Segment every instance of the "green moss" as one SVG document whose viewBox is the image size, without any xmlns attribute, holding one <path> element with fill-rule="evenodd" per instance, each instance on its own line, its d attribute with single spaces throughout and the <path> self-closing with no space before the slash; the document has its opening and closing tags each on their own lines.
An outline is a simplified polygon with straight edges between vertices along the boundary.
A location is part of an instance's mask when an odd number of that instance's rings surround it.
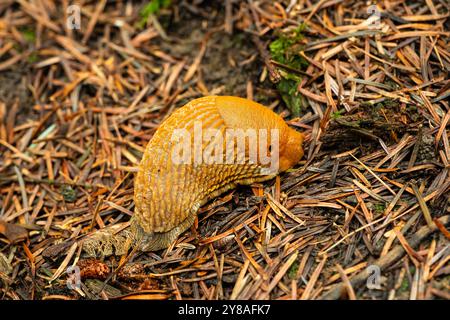
<svg viewBox="0 0 450 320">
<path fill-rule="evenodd" d="M 39 57 L 37 53 L 36 52 L 32 52 L 28 57 L 28 59 L 27 59 L 29 63 L 34 63 L 38 61 L 39 59 Z"/>
<path fill-rule="evenodd" d="M 405 275 L 400 286 L 399 291 L 400 292 L 408 292 L 409 290 L 409 281 L 407 277 Z"/>
<path fill-rule="evenodd" d="M 141 18 L 139 22 L 138 23 L 138 28 L 142 29 L 145 25 L 150 15 L 157 14 L 162 8 L 166 8 L 171 4 L 171 0 L 151 0 L 141 9 L 139 13 Z"/>
<path fill-rule="evenodd" d="M 36 34 L 34 30 L 28 27 L 21 29 L 21 32 L 24 38 L 27 42 L 34 42 L 36 39 Z"/>
<path fill-rule="evenodd" d="M 74 202 L 77 198 L 77 192 L 69 185 L 62 185 L 60 189 L 60 193 L 63 197 L 66 202 Z"/>
<path fill-rule="evenodd" d="M 303 70 L 308 65 L 305 59 L 299 55 L 301 48 L 300 41 L 303 37 L 302 32 L 306 26 L 302 24 L 290 33 L 277 35 L 279 37 L 268 46 L 273 60 L 288 67 L 291 70 Z M 278 69 L 282 78 L 277 84 L 277 88 L 282 98 L 288 107 L 295 116 L 299 115 L 303 102 L 303 98 L 298 92 L 297 88 L 300 83 L 301 78 L 298 74 L 281 69 Z"/>
<path fill-rule="evenodd" d="M 140 12 L 141 17 L 148 18 L 150 14 L 157 14 L 161 8 L 165 8 L 169 6 L 171 2 L 171 0 L 150 0 L 148 4 L 144 6 L 144 7 Z"/>
<path fill-rule="evenodd" d="M 378 203 L 374 205 L 375 212 L 378 213 L 383 213 L 385 211 L 386 207 L 384 204 L 380 204 Z"/>
<path fill-rule="evenodd" d="M 295 260 L 291 266 L 288 271 L 288 275 L 289 279 L 293 280 L 296 277 L 299 266 L 299 262 Z"/>
<path fill-rule="evenodd" d="M 287 65 L 292 68 L 300 70 L 307 65 L 306 61 L 297 53 L 300 51 L 300 46 L 299 42 L 303 37 L 302 32 L 306 26 L 302 24 L 290 33 L 286 34 L 280 34 L 277 39 L 270 44 L 269 48 L 273 59 L 278 62 Z"/>
<path fill-rule="evenodd" d="M 277 88 L 283 100 L 288 107 L 295 116 L 299 116 L 302 105 L 302 96 L 299 94 L 297 89 L 300 81 L 296 80 L 287 79 L 283 77 L 277 84 Z"/>
<path fill-rule="evenodd" d="M 344 111 L 346 110 L 341 110 L 334 112 L 331 114 L 331 116 L 332 119 L 337 119 L 341 117 L 342 117 L 342 113 L 346 112 Z"/>
</svg>

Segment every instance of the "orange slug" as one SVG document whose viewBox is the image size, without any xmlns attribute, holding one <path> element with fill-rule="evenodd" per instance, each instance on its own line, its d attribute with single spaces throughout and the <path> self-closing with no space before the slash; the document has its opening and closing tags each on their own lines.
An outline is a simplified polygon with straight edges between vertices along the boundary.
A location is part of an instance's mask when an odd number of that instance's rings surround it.
<svg viewBox="0 0 450 320">
<path fill-rule="evenodd" d="M 125 253 L 131 247 L 137 247 L 142 251 L 153 251 L 166 248 L 172 244 L 180 234 L 193 225 L 195 218 L 200 207 L 211 199 L 239 184 L 246 185 L 270 179 L 295 165 L 303 155 L 303 134 L 289 127 L 281 117 L 262 105 L 247 99 L 229 96 L 208 96 L 191 101 L 171 114 L 159 127 L 146 147 L 135 178 L 134 193 L 135 210 L 129 226 L 120 230 L 109 227 L 93 233 L 84 240 L 83 247 L 88 254 L 93 256 Z"/>
</svg>

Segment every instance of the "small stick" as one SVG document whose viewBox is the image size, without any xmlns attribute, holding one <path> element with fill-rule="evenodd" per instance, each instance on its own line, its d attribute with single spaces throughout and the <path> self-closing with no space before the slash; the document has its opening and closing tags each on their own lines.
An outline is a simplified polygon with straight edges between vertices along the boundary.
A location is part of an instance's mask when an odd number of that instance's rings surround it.
<svg viewBox="0 0 450 320">
<path fill-rule="evenodd" d="M 255 34 L 254 36 L 253 34 L 252 39 L 256 46 L 266 66 L 270 76 L 270 80 L 275 83 L 279 82 L 281 79 L 281 77 L 278 71 L 274 66 L 271 61 L 271 57 L 269 53 L 259 38 Z"/>
</svg>

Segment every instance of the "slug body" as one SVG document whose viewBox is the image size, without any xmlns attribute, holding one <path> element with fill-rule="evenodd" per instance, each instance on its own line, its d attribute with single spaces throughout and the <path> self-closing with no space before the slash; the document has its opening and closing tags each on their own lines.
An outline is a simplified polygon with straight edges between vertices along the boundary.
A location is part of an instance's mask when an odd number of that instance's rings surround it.
<svg viewBox="0 0 450 320">
<path fill-rule="evenodd" d="M 288 126 L 282 118 L 266 107 L 247 99 L 225 96 L 206 96 L 192 101 L 172 113 L 160 126 L 146 147 L 136 175 L 134 192 L 135 210 L 130 227 L 114 234 L 115 239 L 110 239 L 109 232 L 105 230 L 102 235 L 88 238 L 84 246 L 93 256 L 97 252 L 107 255 L 112 253 L 121 254 L 131 246 L 138 246 L 141 251 L 152 251 L 166 248 L 175 241 L 178 236 L 193 224 L 199 208 L 211 199 L 239 184 L 245 185 L 270 179 L 295 165 L 303 155 L 302 143 L 303 135 Z"/>
</svg>

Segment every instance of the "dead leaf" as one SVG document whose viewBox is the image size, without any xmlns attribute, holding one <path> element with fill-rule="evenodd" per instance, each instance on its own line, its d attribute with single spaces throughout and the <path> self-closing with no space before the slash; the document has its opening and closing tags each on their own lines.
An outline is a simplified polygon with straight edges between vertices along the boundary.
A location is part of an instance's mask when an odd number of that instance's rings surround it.
<svg viewBox="0 0 450 320">
<path fill-rule="evenodd" d="M 15 243 L 24 240 L 28 237 L 28 233 L 26 229 L 19 225 L 15 224 L 8 223 L 3 221 L 0 221 L 0 233 L 4 235 L 11 243 Z"/>
</svg>

